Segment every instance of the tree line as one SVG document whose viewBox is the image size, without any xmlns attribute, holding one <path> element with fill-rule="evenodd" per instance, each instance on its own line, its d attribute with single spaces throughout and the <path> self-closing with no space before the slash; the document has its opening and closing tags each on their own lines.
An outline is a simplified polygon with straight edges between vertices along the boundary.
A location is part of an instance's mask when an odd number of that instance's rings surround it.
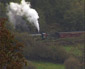
<svg viewBox="0 0 85 69">
<path fill-rule="evenodd" d="M 38 12 L 40 17 L 39 20 L 41 31 L 42 32 L 53 32 L 60 31 L 58 32 L 63 31 L 83 31 L 85 30 L 84 27 L 84 16 L 85 18 L 84 13 L 84 0 L 72 0 L 74 1 L 70 0 L 27 0 L 25 1 L 30 1 L 32 5 L 31 7 L 36 9 Z M 3 17 L 7 16 L 3 13 L 7 13 L 4 11 L 6 10 L 5 8 L 1 8 L 1 7 L 5 7 L 6 3 L 9 3 L 10 1 L 11 0 L 4 0 L 0 0 L 0 11 L 1 9 L 0 13 L 0 17 L 5 16 Z M 20 0 L 12 0 L 11 1 L 16 2 L 20 2 Z"/>
</svg>

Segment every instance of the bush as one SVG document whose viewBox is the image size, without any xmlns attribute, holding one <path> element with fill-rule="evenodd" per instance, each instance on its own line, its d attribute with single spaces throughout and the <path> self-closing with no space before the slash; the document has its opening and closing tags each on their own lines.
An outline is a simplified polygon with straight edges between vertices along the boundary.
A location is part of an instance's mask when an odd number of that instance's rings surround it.
<svg viewBox="0 0 85 69">
<path fill-rule="evenodd" d="M 64 63 L 66 68 L 67 69 L 81 69 L 81 68 L 79 60 L 73 57 L 68 58 Z"/>
<path fill-rule="evenodd" d="M 26 58 L 34 60 L 50 61 L 53 62 L 62 63 L 67 59 L 68 55 L 66 51 L 60 46 L 59 46 L 53 42 L 46 41 L 42 40 L 44 41 L 40 40 L 37 40 L 34 38 L 30 36 L 30 38 L 28 33 L 20 33 L 22 34 L 18 33 L 17 32 L 17 36 L 16 36 L 18 40 L 24 43 L 25 45 L 24 52 L 23 52 L 26 57 Z"/>
<path fill-rule="evenodd" d="M 68 55 L 67 54 L 61 47 L 57 46 L 48 46 L 41 43 L 40 45 L 38 44 L 37 46 L 33 47 L 31 52 L 29 53 L 28 57 L 32 59 L 32 58 L 35 59 L 42 60 L 55 62 L 59 63 L 63 63 L 67 57 Z"/>
</svg>

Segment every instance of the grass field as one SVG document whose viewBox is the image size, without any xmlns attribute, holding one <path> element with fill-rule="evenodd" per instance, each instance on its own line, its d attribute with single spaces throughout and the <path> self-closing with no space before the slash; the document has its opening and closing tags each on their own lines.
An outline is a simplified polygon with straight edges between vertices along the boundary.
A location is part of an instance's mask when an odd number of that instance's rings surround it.
<svg viewBox="0 0 85 69">
<path fill-rule="evenodd" d="M 82 56 L 83 54 L 84 48 L 84 44 L 77 44 L 79 45 L 74 45 L 70 46 L 72 45 L 68 46 L 64 46 L 64 48 L 68 53 L 73 54 L 78 56 Z"/>
<path fill-rule="evenodd" d="M 32 61 L 32 64 L 38 69 L 65 69 L 64 65 L 62 64 L 56 64 L 48 62 L 42 62 L 38 61 L 40 62 L 36 61 Z"/>
</svg>

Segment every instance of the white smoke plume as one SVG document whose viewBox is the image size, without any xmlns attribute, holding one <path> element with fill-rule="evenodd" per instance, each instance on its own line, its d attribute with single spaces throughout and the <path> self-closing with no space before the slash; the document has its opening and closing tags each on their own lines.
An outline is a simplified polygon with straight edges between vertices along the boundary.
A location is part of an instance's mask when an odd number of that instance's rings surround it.
<svg viewBox="0 0 85 69">
<path fill-rule="evenodd" d="M 16 27 L 16 23 L 17 25 L 18 21 L 21 22 L 23 21 L 23 17 L 27 17 L 25 18 L 33 25 L 37 28 L 37 29 L 39 33 L 39 29 L 40 30 L 38 21 L 39 17 L 37 11 L 35 9 L 31 8 L 31 6 L 30 2 L 26 2 L 25 0 L 22 0 L 20 4 L 12 2 L 7 6 L 7 12 L 8 10 L 7 14 L 9 18 L 9 21 L 15 25 Z"/>
</svg>

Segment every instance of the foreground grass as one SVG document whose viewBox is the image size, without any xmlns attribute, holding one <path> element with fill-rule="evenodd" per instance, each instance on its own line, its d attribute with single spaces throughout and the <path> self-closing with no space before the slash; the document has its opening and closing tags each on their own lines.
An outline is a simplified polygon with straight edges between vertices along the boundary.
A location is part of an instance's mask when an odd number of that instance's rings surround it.
<svg viewBox="0 0 85 69">
<path fill-rule="evenodd" d="M 46 62 L 42 62 L 38 61 L 40 62 L 34 61 L 32 61 L 32 63 L 35 67 L 36 66 L 37 69 L 65 69 L 64 65 L 62 64 L 57 64 Z"/>
</svg>

